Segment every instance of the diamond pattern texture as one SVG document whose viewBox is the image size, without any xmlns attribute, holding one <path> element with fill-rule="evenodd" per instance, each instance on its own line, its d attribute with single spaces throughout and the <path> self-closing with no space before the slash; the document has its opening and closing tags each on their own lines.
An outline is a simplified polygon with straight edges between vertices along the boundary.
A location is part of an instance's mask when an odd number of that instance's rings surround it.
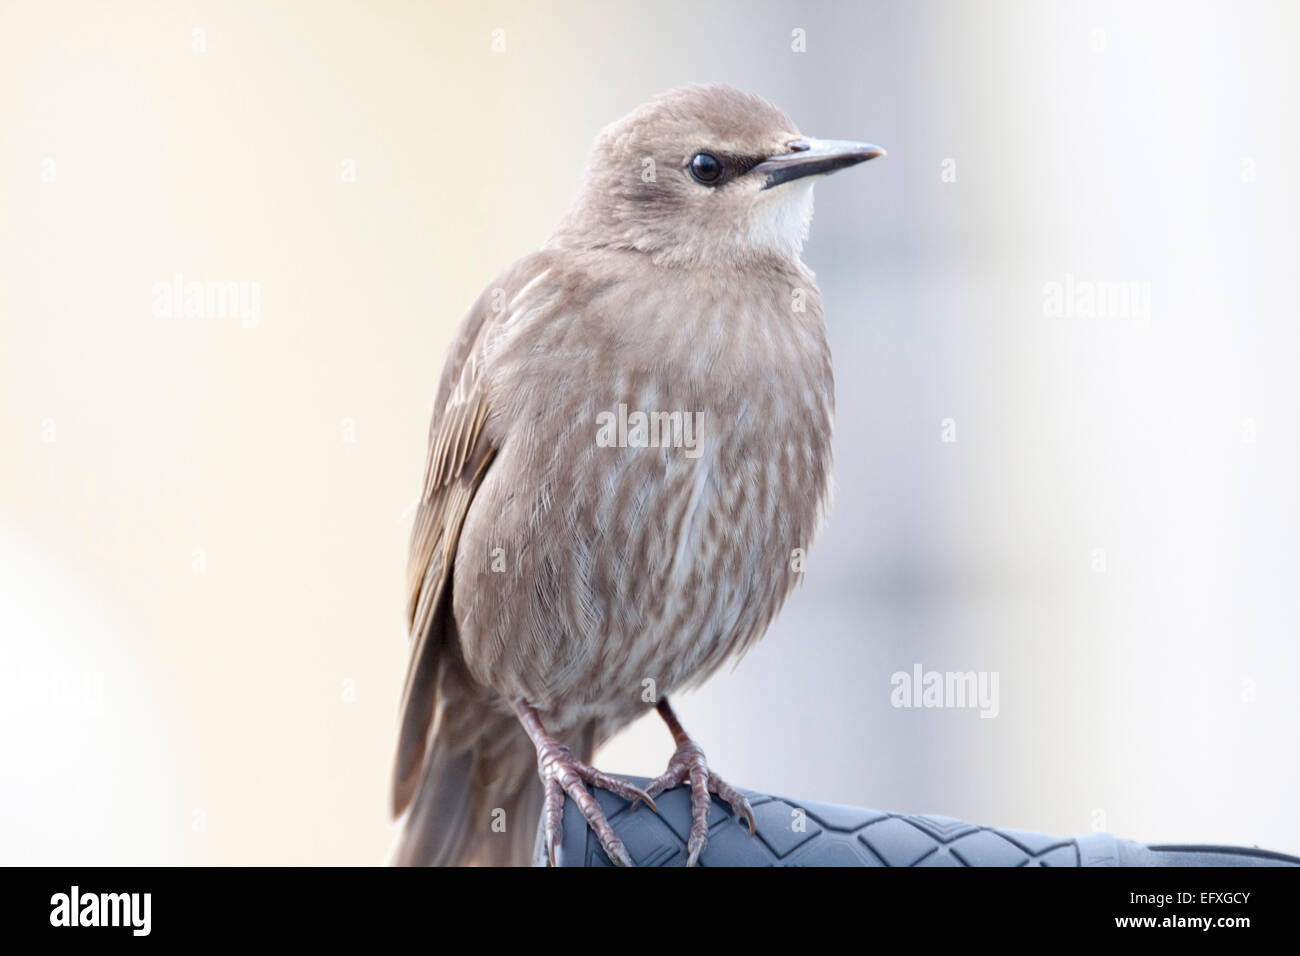
<svg viewBox="0 0 1300 956">
<path fill-rule="evenodd" d="M 709 841 L 699 863 L 704 866 L 917 867 L 1244 866 L 1297 866 L 1300 859 L 1255 848 L 1203 846 L 1147 846 L 1099 832 L 1071 838 L 1017 830 L 978 826 L 944 816 L 904 814 L 786 799 L 746 791 L 759 827 L 755 838 L 716 797 L 709 815 Z M 683 785 L 658 797 L 659 815 L 644 808 L 632 811 L 622 799 L 599 789 L 593 793 L 637 866 L 684 866 L 690 821 L 689 793 Z M 561 866 L 612 866 L 572 800 L 566 802 L 562 845 L 556 853 Z M 537 862 L 544 862 L 539 839 Z M 644 787 L 645 779 L 627 778 Z"/>
<path fill-rule="evenodd" d="M 753 839 L 724 803 L 715 798 L 709 819 L 709 843 L 699 863 L 706 866 L 1080 866 L 1076 840 L 1033 833 L 980 827 L 942 816 L 893 814 L 868 809 L 788 800 L 745 791 L 754 809 L 759 831 Z M 596 798 L 637 866 L 683 866 L 690 821 L 689 793 L 684 784 L 658 797 L 659 815 L 644 808 L 631 810 L 623 799 L 604 791 L 595 791 Z M 612 866 L 572 801 L 566 802 L 564 839 L 556 858 L 560 866 Z"/>
</svg>

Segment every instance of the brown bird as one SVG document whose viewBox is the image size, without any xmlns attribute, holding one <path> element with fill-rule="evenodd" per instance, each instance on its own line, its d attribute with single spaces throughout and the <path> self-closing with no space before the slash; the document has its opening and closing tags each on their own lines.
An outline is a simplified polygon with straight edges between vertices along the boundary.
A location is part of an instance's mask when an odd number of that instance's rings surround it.
<svg viewBox="0 0 1300 956">
<path fill-rule="evenodd" d="M 577 803 L 614 863 L 632 862 L 589 791 L 596 786 L 647 804 L 670 786 L 689 785 L 693 814 L 687 865 L 693 865 L 705 847 L 710 794 L 717 794 L 754 828 L 746 799 L 717 776 L 677 720 L 666 698 L 700 682 L 758 640 L 801 575 L 802 560 L 829 503 L 833 401 L 832 369 L 815 278 L 799 257 L 812 215 L 812 178 L 883 154 L 875 145 L 806 139 L 782 111 L 759 97 L 724 86 L 696 86 L 670 91 L 604 130 L 597 138 L 582 185 L 570 211 L 541 249 L 514 264 L 470 307 L 447 358 L 438 389 L 408 571 L 411 656 L 403 698 L 393 786 L 393 813 L 406 815 L 392 861 L 403 864 L 520 863 L 530 858 L 540 812 L 552 863 L 566 794 Z M 666 772 L 643 791 L 590 766 L 594 749 L 655 705 L 678 745 Z"/>
</svg>

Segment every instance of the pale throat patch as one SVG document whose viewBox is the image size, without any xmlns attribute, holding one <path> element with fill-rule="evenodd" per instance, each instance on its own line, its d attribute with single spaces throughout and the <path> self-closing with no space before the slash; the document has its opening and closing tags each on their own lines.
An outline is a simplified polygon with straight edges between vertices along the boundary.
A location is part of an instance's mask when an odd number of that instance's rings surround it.
<svg viewBox="0 0 1300 956">
<path fill-rule="evenodd" d="M 791 255 L 798 256 L 808 235 L 813 213 L 813 188 L 817 177 L 808 177 L 758 193 L 750 220 L 748 240 L 752 245 Z"/>
</svg>

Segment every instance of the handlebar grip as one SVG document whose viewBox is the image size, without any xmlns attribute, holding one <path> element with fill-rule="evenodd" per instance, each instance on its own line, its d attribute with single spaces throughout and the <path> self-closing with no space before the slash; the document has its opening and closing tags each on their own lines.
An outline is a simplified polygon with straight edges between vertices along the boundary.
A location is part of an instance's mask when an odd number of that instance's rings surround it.
<svg viewBox="0 0 1300 956">
<path fill-rule="evenodd" d="M 1195 845 L 1146 845 L 1099 832 L 1067 838 L 1013 829 L 978 826 L 944 816 L 903 814 L 783 798 L 742 790 L 751 803 L 757 823 L 756 836 L 715 796 L 710 812 L 708 844 L 699 861 L 702 866 L 1050 866 L 1062 867 L 1229 866 L 1300 866 L 1299 858 L 1254 848 Z M 683 784 L 657 797 L 658 815 L 644 806 L 633 811 L 623 798 L 595 788 L 593 794 L 637 866 L 682 866 L 686 862 L 690 817 L 689 791 Z M 566 800 L 562 841 L 555 854 L 558 866 L 611 866 L 610 862 L 574 801 Z M 547 865 L 540 832 L 535 863 Z M 643 778 L 625 777 L 642 788 L 648 781 Z"/>
</svg>

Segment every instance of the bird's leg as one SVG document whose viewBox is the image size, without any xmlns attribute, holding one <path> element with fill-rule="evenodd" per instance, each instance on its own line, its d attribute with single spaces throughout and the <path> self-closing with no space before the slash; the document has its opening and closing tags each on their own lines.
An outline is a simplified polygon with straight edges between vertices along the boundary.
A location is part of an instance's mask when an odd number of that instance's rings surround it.
<svg viewBox="0 0 1300 956">
<path fill-rule="evenodd" d="M 650 783 L 646 790 L 652 798 L 679 784 L 688 784 L 691 792 L 692 824 L 689 837 L 687 866 L 694 866 L 707 843 L 710 794 L 716 794 L 730 805 L 735 815 L 747 823 L 751 836 L 755 834 L 756 826 L 753 810 L 745 796 L 724 781 L 708 768 L 703 750 L 686 733 L 666 697 L 657 703 L 656 708 L 670 730 L 677 746 L 665 773 Z"/>
<path fill-rule="evenodd" d="M 619 795 L 633 804 L 642 801 L 657 811 L 653 798 L 646 792 L 618 778 L 604 773 L 577 759 L 569 748 L 561 744 L 546 732 L 534 708 L 524 698 L 516 698 L 512 702 L 520 722 L 534 744 L 537 753 L 538 773 L 544 788 L 543 814 L 546 850 L 550 864 L 556 865 L 556 847 L 561 835 L 565 794 L 573 799 L 598 837 L 605 852 L 614 863 L 621 866 L 632 866 L 632 861 L 621 840 L 615 833 L 587 786 L 599 787 Z"/>
</svg>

